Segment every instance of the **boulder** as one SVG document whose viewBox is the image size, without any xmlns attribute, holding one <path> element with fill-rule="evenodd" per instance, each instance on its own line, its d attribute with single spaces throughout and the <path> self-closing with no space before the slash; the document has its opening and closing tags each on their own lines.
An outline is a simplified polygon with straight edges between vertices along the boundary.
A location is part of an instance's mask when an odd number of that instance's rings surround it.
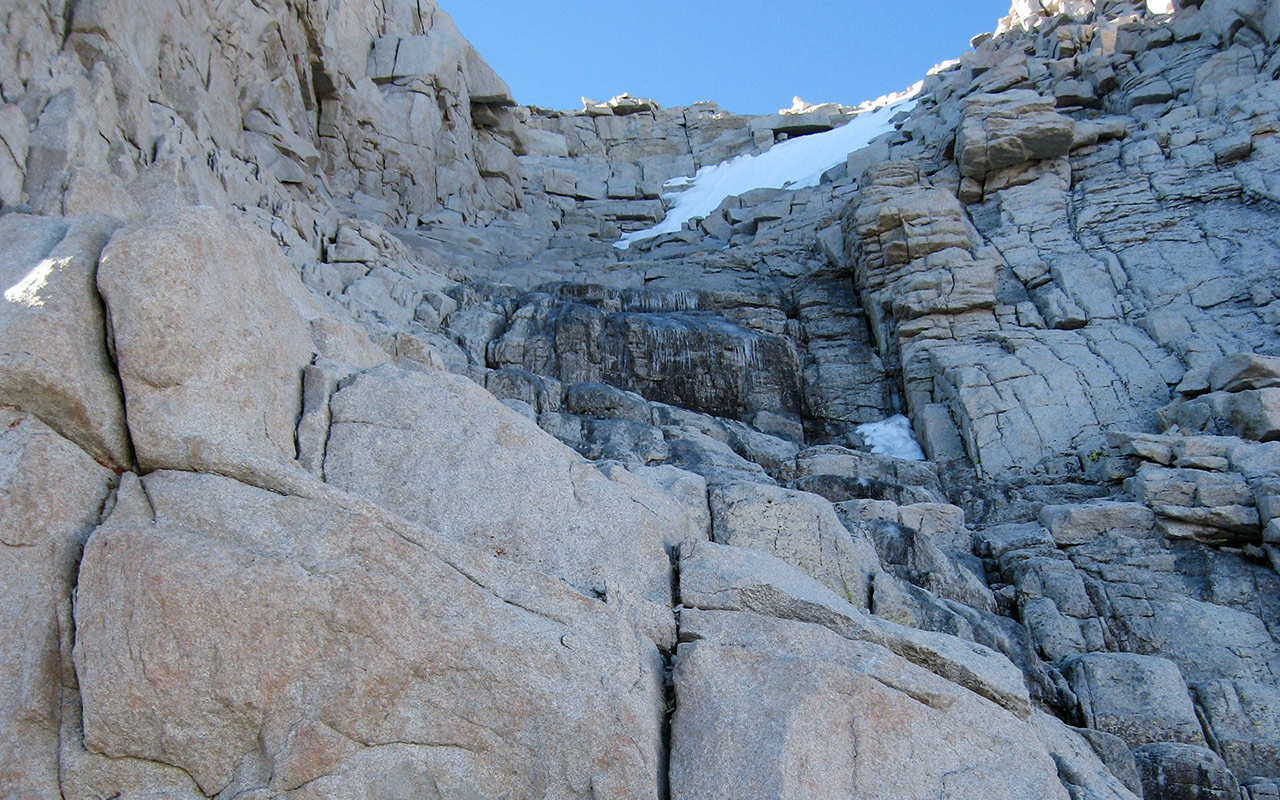
<svg viewBox="0 0 1280 800">
<path fill-rule="evenodd" d="M 1261 778 L 1244 781 L 1241 785 L 1242 795 L 1245 800 L 1277 800 L 1280 796 L 1280 779 L 1272 779 Z M 1276 30 L 1280 30 L 1279 23 Z"/>
<path fill-rule="evenodd" d="M 1255 496 L 1243 475 L 1237 472 L 1220 472 L 1196 469 L 1172 469 L 1144 463 L 1133 477 L 1125 480 L 1125 488 L 1156 514 L 1158 529 L 1166 536 L 1177 539 L 1192 539 L 1213 544 L 1242 544 L 1257 541 L 1261 524 Z"/>
<path fill-rule="evenodd" d="M 852 479 L 859 484 L 879 491 L 900 504 L 927 502 L 942 503 L 944 497 L 936 466 L 927 462 L 916 462 L 852 450 L 843 447 L 827 445 L 809 448 L 800 452 L 796 458 L 796 480 L 825 475 Z"/>
<path fill-rule="evenodd" d="M 1195 685 L 1194 690 L 1205 726 L 1217 751 L 1231 770 L 1240 777 L 1280 777 L 1280 689 L 1273 683 L 1254 681 L 1212 681 Z"/>
<path fill-rule="evenodd" d="M 1264 442 L 1280 440 L 1280 388 L 1266 388 L 1236 392 L 1231 396 L 1229 420 L 1240 438 Z"/>
<path fill-rule="evenodd" d="M 563 389 L 557 381 L 537 375 L 519 368 L 509 367 L 486 373 L 485 387 L 496 396 L 502 399 L 513 399 L 522 400 L 539 413 L 555 412 L 561 409 Z"/>
<path fill-rule="evenodd" d="M 976 572 L 959 563 L 957 559 L 939 547 L 934 537 L 900 524 L 889 522 L 862 524 L 867 530 L 885 569 L 899 578 L 927 590 L 938 597 L 990 612 L 996 611 L 993 594 L 979 575 L 981 568 Z"/>
<path fill-rule="evenodd" d="M 1220 679 L 1271 682 L 1280 672 L 1280 646 L 1270 634 L 1264 621 L 1254 613 L 1223 605 L 1187 598 L 1146 601 L 1132 611 L 1112 620 L 1113 628 L 1129 650 L 1156 653 L 1175 662 L 1188 682 L 1193 684 Z"/>
<path fill-rule="evenodd" d="M 771 474 L 778 474 L 780 470 L 788 467 L 800 448 L 793 441 L 764 433 L 737 420 L 723 419 L 722 423 L 729 434 L 729 443 L 733 449 L 745 458 L 764 467 Z"/>
<path fill-rule="evenodd" d="M 115 475 L 32 415 L 0 405 L 0 799 L 59 798 L 59 752 L 63 686 L 74 687 L 75 677 L 71 670 L 72 594 L 81 545 L 99 521 L 101 509 L 111 490 Z"/>
<path fill-rule="evenodd" d="M 1031 90 L 1017 90 L 994 94 L 981 94 L 967 100 L 955 148 L 961 175 L 982 181 L 987 174 L 997 170 L 1064 155 L 1070 150 L 1074 135 L 1074 124 L 1070 118 L 1055 112 L 1055 99 L 1043 97 Z"/>
<path fill-rule="evenodd" d="M 1139 800 L 1142 796 L 1142 788 L 1130 749 L 1119 739 L 1102 732 L 1068 727 L 1055 717 L 1037 709 L 1032 714 L 1031 721 L 1058 768 L 1059 777 L 1072 796 L 1100 800 Z"/>
<path fill-rule="evenodd" d="M 1103 763 L 1111 776 L 1120 781 L 1127 790 L 1140 798 L 1142 791 L 1141 777 L 1138 773 L 1132 750 L 1120 737 L 1099 730 L 1087 728 L 1071 728 L 1085 740 Z"/>
<path fill-rule="evenodd" d="M 714 487 L 710 492 L 710 503 L 713 523 L 712 538 L 717 543 L 753 548 L 775 556 L 824 584 L 845 600 L 862 609 L 869 607 L 872 576 L 882 570 L 873 545 L 863 537 L 853 537 L 840 521 L 830 503 L 817 495 L 759 484 L 738 482 Z"/>
<path fill-rule="evenodd" d="M 923 535 L 936 538 L 940 541 L 947 540 L 950 545 L 960 544 L 963 539 L 963 546 L 947 548 L 961 552 L 969 552 L 968 534 L 965 530 L 965 517 L 963 508 L 949 504 L 939 503 L 915 503 L 899 507 L 897 521 L 907 527 L 917 531 Z"/>
<path fill-rule="evenodd" d="M 661 430 L 654 426 L 626 419 L 584 419 L 580 422 L 582 434 L 580 442 L 573 445 L 578 452 L 590 460 L 611 459 L 638 465 L 665 461 L 669 455 L 669 450 Z"/>
<path fill-rule="evenodd" d="M 1207 748 L 1188 744 L 1161 742 L 1138 747 L 1133 754 L 1143 782 L 1143 797 L 1161 800 L 1240 800 L 1241 794 L 1237 780 L 1219 756 Z"/>
<path fill-rule="evenodd" d="M 1203 746 L 1205 742 L 1187 686 L 1177 665 L 1163 658 L 1125 653 L 1090 653 L 1070 660 L 1061 668 L 1077 698 L 1081 716 L 1087 727 L 1098 729 L 1118 736 L 1134 747 L 1156 742 L 1178 742 Z"/>
<path fill-rule="evenodd" d="M 759 485 L 774 485 L 775 481 L 760 465 L 742 457 L 723 441 L 693 428 L 666 426 L 663 430 L 669 444 L 669 463 L 704 477 L 709 485 L 724 485 L 737 482 L 742 482 Z"/>
<path fill-rule="evenodd" d="M 86 545 L 77 592 L 75 666 L 83 697 L 84 741 L 90 750 L 110 757 L 159 760 L 190 773 L 205 795 L 255 793 L 309 797 L 412 797 L 433 795 L 523 798 L 588 796 L 657 798 L 662 745 L 662 664 L 660 655 L 616 607 L 479 549 L 456 545 L 319 483 L 305 496 L 282 496 L 217 476 L 161 471 L 139 481 L 128 476 L 115 510 Z"/>
<path fill-rule="evenodd" d="M 400 36 L 384 36 L 373 41 L 368 64 L 368 76 L 377 82 L 409 77 L 420 77 L 448 83 L 455 73 L 462 72 L 471 102 L 505 105 L 512 104 L 510 90 L 463 37 L 448 16 L 438 14 L 440 22 L 427 34 Z"/>
<path fill-rule="evenodd" d="M 0 311 L 0 401 L 31 412 L 102 463 L 125 470 L 134 461 L 127 432 L 120 383 L 108 353 L 103 308 L 95 283 L 99 256 L 115 225 L 101 217 L 50 218 L 11 213 L 0 218 L 0 287 L 4 288 Z"/>
<path fill-rule="evenodd" d="M 356 376 L 330 399 L 331 420 L 324 459 L 324 476 L 329 483 L 364 497 L 412 521 L 431 527 L 446 539 L 470 543 L 505 561 L 526 566 L 562 579 L 587 596 L 623 605 L 656 641 L 668 643 L 674 638 L 669 560 L 664 549 L 669 520 L 685 518 L 676 507 L 661 516 L 538 427 L 468 379 L 443 372 L 411 372 L 385 367 Z"/>
<path fill-rule="evenodd" d="M 1213 0 L 1202 5 L 1203 13 L 1207 18 L 1206 26 L 1224 40 L 1230 42 L 1242 28 L 1248 28 L 1271 44 L 1280 39 L 1280 15 L 1277 14 L 1273 4 L 1264 0 Z"/>
<path fill-rule="evenodd" d="M 302 288 L 296 273 L 270 240 L 256 230 L 230 220 L 212 208 L 196 207 L 179 210 L 120 231 L 104 249 L 96 280 L 107 309 L 110 336 L 124 392 L 127 417 L 139 466 L 145 471 L 157 469 L 203 470 L 262 481 L 261 474 L 291 463 L 296 458 L 295 431 L 301 409 L 302 371 L 314 354 L 308 329 L 289 296 Z"/>
<path fill-rule="evenodd" d="M 1038 519 L 1041 525 L 1050 532 L 1056 544 L 1064 547 L 1086 544 L 1104 536 L 1126 536 L 1134 538 L 1142 538 L 1150 535 L 1155 525 L 1155 514 L 1147 507 L 1139 503 L 1105 502 L 1056 506 L 1046 506 L 1039 512 Z"/>
<path fill-rule="evenodd" d="M 682 636 L 674 672 L 677 705 L 672 724 L 670 795 L 674 800 L 721 797 L 795 799 L 842 797 L 909 799 L 913 798 L 1068 797 L 1053 761 L 1030 725 L 1006 710 L 874 644 L 850 640 L 817 625 L 740 612 L 688 610 L 682 616 Z"/>
<path fill-rule="evenodd" d="M 1212 366 L 1209 373 L 1209 386 L 1212 391 L 1223 391 L 1234 392 L 1248 390 L 1280 387 L 1280 357 L 1259 355 L 1252 353 L 1240 353 L 1224 357 Z"/>
<path fill-rule="evenodd" d="M 999 704 L 1025 719 L 1031 714 L 1031 706 L 1021 672 L 1007 658 L 989 648 L 951 636 L 906 627 L 870 615 L 848 603 L 825 586 L 769 554 L 750 549 L 688 539 L 680 548 L 681 600 L 686 607 L 707 610 L 742 611 L 820 625 L 844 637 L 880 645 L 911 662 Z"/>
<path fill-rule="evenodd" d="M 647 424 L 652 423 L 652 415 L 646 401 L 636 393 L 622 390 L 604 383 L 578 383 L 568 387 L 565 398 L 565 408 L 571 413 L 590 418 L 627 420 Z"/>
</svg>

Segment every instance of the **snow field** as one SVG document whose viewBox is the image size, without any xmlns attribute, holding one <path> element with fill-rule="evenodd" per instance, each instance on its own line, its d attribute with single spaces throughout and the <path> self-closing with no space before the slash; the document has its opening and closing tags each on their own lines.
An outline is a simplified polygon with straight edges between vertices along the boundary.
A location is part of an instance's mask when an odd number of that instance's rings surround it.
<svg viewBox="0 0 1280 800">
<path fill-rule="evenodd" d="M 817 185 L 825 172 L 846 160 L 849 154 L 865 147 L 875 138 L 893 130 L 892 120 L 898 113 L 914 106 L 914 91 L 856 116 L 845 125 L 826 132 L 799 137 L 783 142 L 758 155 L 747 154 L 722 163 L 701 168 L 693 178 L 683 177 L 667 181 L 666 188 L 681 189 L 665 196 L 675 202 L 659 225 L 623 236 L 614 246 L 626 250 L 632 243 L 663 234 L 678 232 L 687 221 L 708 216 L 727 198 L 761 188 L 800 189 Z"/>
</svg>

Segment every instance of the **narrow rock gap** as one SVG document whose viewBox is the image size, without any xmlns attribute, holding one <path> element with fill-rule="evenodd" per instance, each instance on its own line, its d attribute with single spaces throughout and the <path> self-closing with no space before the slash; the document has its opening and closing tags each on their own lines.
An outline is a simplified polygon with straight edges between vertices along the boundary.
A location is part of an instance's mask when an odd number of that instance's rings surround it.
<svg viewBox="0 0 1280 800">
<path fill-rule="evenodd" d="M 663 673 L 664 711 L 661 731 L 662 743 L 662 760 L 659 784 L 659 794 L 662 800 L 671 800 L 671 768 L 672 724 L 678 701 L 674 680 L 674 667 L 680 641 L 681 596 L 680 591 L 680 545 L 676 545 L 670 550 L 672 608 L 676 624 L 676 642 L 671 652 L 663 654 L 664 674 Z"/>
<path fill-rule="evenodd" d="M 63 693 L 71 689 L 63 683 L 62 676 L 69 672 L 75 675 L 76 684 L 74 691 L 80 695 L 80 676 L 76 671 L 73 654 L 76 643 L 76 615 L 77 595 L 85 549 L 92 534 L 109 518 L 117 503 L 121 487 L 118 480 L 112 480 L 107 495 L 103 498 L 96 523 L 81 538 L 76 545 L 75 557 L 70 567 L 66 611 L 66 639 L 69 649 L 59 657 L 60 668 L 57 677 L 57 734 L 59 745 L 56 759 L 59 766 L 58 788 L 60 797 L 66 800 L 63 789 L 62 766 L 66 720 Z M 80 727 L 83 732 L 82 699 L 75 704 L 80 717 Z M 86 750 L 82 735 L 81 741 L 73 744 Z M 62 657 L 69 659 L 70 663 L 62 663 Z"/>
<path fill-rule="evenodd" d="M 104 243 L 93 270 L 93 278 L 92 295 L 102 316 L 103 330 L 103 343 L 112 378 L 118 393 L 122 416 L 123 430 L 127 451 L 122 455 L 129 460 L 127 464 L 121 465 L 141 474 L 137 453 L 129 420 L 127 400 L 119 365 L 111 310 L 98 286 L 98 271 L 101 267 L 101 255 L 111 241 L 109 237 Z"/>
<path fill-rule="evenodd" d="M 64 49 L 72 31 L 74 13 L 78 4 L 79 0 L 67 0 L 63 13 L 61 37 L 61 47 Z"/>
</svg>

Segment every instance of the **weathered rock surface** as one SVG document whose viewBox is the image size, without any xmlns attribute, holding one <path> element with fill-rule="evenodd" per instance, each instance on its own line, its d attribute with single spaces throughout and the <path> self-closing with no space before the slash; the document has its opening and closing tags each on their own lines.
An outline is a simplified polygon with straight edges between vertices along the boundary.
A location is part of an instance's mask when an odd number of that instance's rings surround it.
<svg viewBox="0 0 1280 800">
<path fill-rule="evenodd" d="M 1204 748 L 1191 745 L 1171 743 L 1145 745 L 1135 751 L 1135 758 L 1143 781 L 1144 797 L 1158 797 L 1176 800 L 1231 800 L 1241 797 L 1238 782 L 1215 753 Z"/>
<path fill-rule="evenodd" d="M 445 538 L 484 549 L 504 563 L 517 563 L 560 578 L 582 594 L 625 607 L 654 640 L 668 647 L 673 640 L 670 563 L 663 542 L 698 534 L 696 529 L 670 530 L 668 526 L 683 519 L 674 508 L 662 516 L 646 507 L 644 493 L 634 495 L 469 380 L 443 372 L 418 373 L 387 368 L 359 375 L 327 400 L 332 416 L 325 450 L 324 475 L 329 483 L 367 498 L 390 511 L 427 526 Z"/>
<path fill-rule="evenodd" d="M 561 299 L 545 295 L 528 297 L 516 311 L 510 328 L 493 346 L 493 366 L 518 366 L 569 384 L 601 381 L 638 392 L 648 399 L 721 416 L 749 419 L 761 411 L 798 416 L 801 409 L 801 360 L 791 339 L 760 328 L 760 320 L 739 320 L 749 308 L 717 308 L 716 298 L 703 298 L 695 293 L 602 292 L 603 297 L 577 296 L 565 290 Z"/>
<path fill-rule="evenodd" d="M 1003 706 L 1024 718 L 1031 712 L 1021 673 L 1006 659 L 987 648 L 958 641 L 953 637 L 916 630 L 869 616 L 821 584 L 770 555 L 745 548 L 688 540 L 680 547 L 681 601 L 688 608 L 748 612 L 820 625 L 846 638 L 874 643 Z"/>
<path fill-rule="evenodd" d="M 1071 505 L 1059 507 L 1047 506 L 1038 514 L 1038 520 L 1050 533 L 1058 546 L 1070 546 L 1090 543 L 1103 536 L 1114 536 L 1147 537 L 1155 526 L 1155 515 L 1145 504 L 1105 502 L 1086 505 Z"/>
<path fill-rule="evenodd" d="M 99 519 L 115 475 L 33 416 L 0 405 L 0 605 L 4 606 L 0 624 L 0 767 L 0 797 L 8 799 L 58 797 L 60 792 L 60 731 L 64 688 L 73 692 L 77 678 L 70 664 L 70 648 L 74 640 L 71 599 L 81 547 Z"/>
<path fill-rule="evenodd" d="M 1053 102 L 1030 91 L 1022 90 L 993 95 L 979 95 L 968 100 L 956 143 L 957 162 L 962 175 L 980 181 L 997 170 L 1064 155 L 1070 150 L 1074 136 L 1074 126 L 1071 119 L 1055 112 Z"/>
<path fill-rule="evenodd" d="M 451 546 L 427 531 L 339 494 L 284 497 L 220 477 L 158 471 L 140 481 L 127 476 L 115 510 L 86 546 L 76 599 L 75 665 L 83 698 L 85 743 L 95 753 L 170 763 L 191 775 L 205 794 L 262 790 L 281 796 L 457 794 L 481 787 L 485 797 L 584 797 L 600 791 L 619 796 L 657 797 L 662 744 L 661 659 L 652 644 L 636 635 L 619 609 L 475 548 Z"/>
<path fill-rule="evenodd" d="M 1178 742 L 1203 746 L 1205 741 L 1184 681 L 1176 665 L 1164 659 L 1125 653 L 1094 653 L 1071 659 L 1063 668 L 1080 705 L 1080 712 L 1086 726 L 1118 736 L 1132 747 L 1158 742 Z"/>
<path fill-rule="evenodd" d="M 682 617 L 682 642 L 677 656 L 675 682 L 678 704 L 672 727 L 672 798 L 764 796 L 784 798 L 857 797 L 986 797 L 1010 794 L 1051 798 L 1068 797 L 1050 757 L 1027 723 L 994 705 L 872 644 L 847 639 L 821 627 L 747 613 L 688 611 Z"/>
<path fill-rule="evenodd" d="M 107 308 L 112 348 L 119 367 L 130 431 L 142 469 L 194 469 L 246 477 L 265 465 L 286 464 L 296 457 L 295 431 L 301 408 L 302 371 L 314 354 L 308 328 L 289 300 L 286 282 L 297 280 L 289 266 L 261 234 L 234 225 L 213 209 L 194 209 L 179 212 L 119 233 L 103 253 L 97 281 Z"/>
<path fill-rule="evenodd" d="M 735 483 L 713 489 L 710 496 L 713 540 L 718 543 L 756 549 L 773 555 L 815 578 L 854 605 L 865 609 L 870 604 L 872 578 L 881 567 L 873 547 L 867 539 L 853 536 L 840 521 L 830 503 L 815 495 L 751 483 Z"/>
<path fill-rule="evenodd" d="M 1213 391 L 1224 391 L 1231 392 L 1269 388 L 1280 386 L 1280 358 L 1249 353 L 1226 356 L 1213 366 L 1209 375 L 1209 388 Z"/>
<path fill-rule="evenodd" d="M 0 219 L 0 247 L 4 254 L 0 283 L 5 288 L 0 313 L 0 400 L 31 412 L 105 464 L 119 468 L 129 468 L 133 459 L 125 419 L 120 384 L 108 352 L 103 311 L 95 283 L 98 258 L 115 225 L 105 219 L 88 217 L 61 219 L 12 214 Z"/>
<path fill-rule="evenodd" d="M 1212 681 L 1196 685 L 1195 690 L 1197 704 L 1203 716 L 1205 729 L 1230 769 L 1238 775 L 1246 777 L 1275 777 L 1280 768 L 1280 742 L 1274 732 L 1280 719 L 1280 692 L 1273 683 L 1253 681 Z"/>
</svg>

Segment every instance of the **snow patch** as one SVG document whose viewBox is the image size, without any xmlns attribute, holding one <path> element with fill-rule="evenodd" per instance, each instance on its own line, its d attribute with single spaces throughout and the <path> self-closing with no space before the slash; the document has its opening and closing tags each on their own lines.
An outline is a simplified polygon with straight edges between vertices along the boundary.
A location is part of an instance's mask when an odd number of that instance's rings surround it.
<svg viewBox="0 0 1280 800">
<path fill-rule="evenodd" d="M 664 196 L 673 203 L 662 222 L 654 227 L 625 235 L 614 246 L 626 250 L 632 243 L 666 233 L 678 232 L 687 221 L 708 216 L 727 198 L 760 188 L 799 189 L 817 185 L 826 171 L 846 160 L 849 154 L 865 147 L 875 138 L 894 129 L 892 119 L 900 112 L 913 108 L 920 84 L 907 92 L 882 99 L 841 127 L 822 133 L 795 138 L 781 143 L 758 155 L 743 155 L 726 162 L 701 168 L 694 177 L 676 178 L 666 183 L 666 188 L 682 190 Z"/>
<path fill-rule="evenodd" d="M 927 457 L 914 437 L 910 421 L 906 416 L 899 414 L 879 422 L 859 425 L 856 430 L 870 447 L 873 454 L 884 455 L 909 461 L 924 461 Z"/>
</svg>

